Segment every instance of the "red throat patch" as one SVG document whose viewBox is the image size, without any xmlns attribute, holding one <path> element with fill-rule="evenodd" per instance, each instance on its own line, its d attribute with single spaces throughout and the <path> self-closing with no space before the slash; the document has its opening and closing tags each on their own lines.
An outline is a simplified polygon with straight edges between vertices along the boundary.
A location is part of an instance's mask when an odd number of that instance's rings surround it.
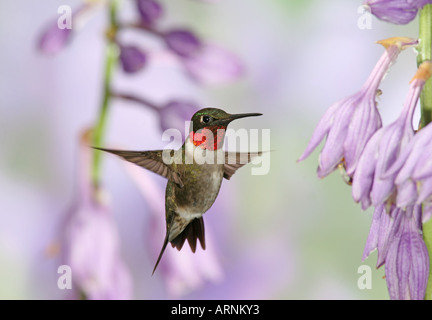
<svg viewBox="0 0 432 320">
<path fill-rule="evenodd" d="M 222 126 L 216 126 L 218 127 L 205 128 L 201 129 L 196 132 L 191 131 L 189 137 L 191 141 L 194 145 L 207 150 L 214 151 L 219 149 L 223 146 L 226 127 Z"/>
</svg>

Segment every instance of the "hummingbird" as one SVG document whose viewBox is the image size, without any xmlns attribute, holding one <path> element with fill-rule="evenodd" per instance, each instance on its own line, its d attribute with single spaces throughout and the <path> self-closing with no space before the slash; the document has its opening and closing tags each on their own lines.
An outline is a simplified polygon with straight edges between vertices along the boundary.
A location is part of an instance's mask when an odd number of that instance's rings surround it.
<svg viewBox="0 0 432 320">
<path fill-rule="evenodd" d="M 238 169 L 248 163 L 256 156 L 260 156 L 263 152 L 226 152 L 222 149 L 226 130 L 231 121 L 242 118 L 263 115 L 259 113 L 230 114 L 220 109 L 214 108 L 206 108 L 198 111 L 192 116 L 189 133 L 180 149 L 174 150 L 169 149 L 148 151 L 136 151 L 116 150 L 94 147 L 96 149 L 111 153 L 168 179 L 166 189 L 165 202 L 166 233 L 163 245 L 153 270 L 153 275 L 169 242 L 180 251 L 187 239 L 191 249 L 195 253 L 198 239 L 203 250 L 206 248 L 203 214 L 208 211 L 217 198 L 223 178 L 229 180 Z"/>
</svg>

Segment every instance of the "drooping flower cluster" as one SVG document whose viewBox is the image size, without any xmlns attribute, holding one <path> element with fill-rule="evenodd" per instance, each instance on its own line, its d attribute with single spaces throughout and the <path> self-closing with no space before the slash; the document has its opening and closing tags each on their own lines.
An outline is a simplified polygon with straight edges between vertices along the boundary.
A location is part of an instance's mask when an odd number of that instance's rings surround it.
<svg viewBox="0 0 432 320">
<path fill-rule="evenodd" d="M 220 46 L 209 43 L 202 39 L 192 30 L 183 28 L 171 28 L 163 31 L 159 26 L 164 14 L 165 8 L 158 0 L 135 0 L 136 12 L 136 21 L 129 23 L 118 23 L 115 29 L 107 32 L 108 37 L 112 37 L 118 45 L 120 65 L 125 73 L 134 74 L 144 70 L 149 62 L 150 49 L 145 49 L 136 44 L 123 42 L 118 35 L 123 30 L 135 29 L 140 33 L 150 34 L 159 39 L 165 46 L 168 52 L 179 64 L 184 69 L 184 73 L 193 81 L 202 85 L 218 85 L 230 82 L 239 78 L 244 72 L 244 67 L 235 55 Z M 48 54 L 56 54 L 70 42 L 76 30 L 67 28 L 59 29 L 57 22 L 50 24 L 39 39 L 38 46 L 41 51 Z M 199 104 L 195 102 L 172 99 L 166 103 L 160 105 L 150 104 L 140 103 L 146 107 L 157 112 L 162 122 L 169 110 L 173 111 L 170 118 L 180 115 L 185 115 L 172 123 L 178 123 L 186 118 L 190 118 L 198 109 Z M 84 13 L 96 6 L 97 2 L 87 2 L 73 12 L 73 22 L 79 21 Z M 136 102 L 149 100 L 136 97 Z M 174 128 L 183 131 L 183 126 Z M 190 108 L 191 103 L 195 108 Z M 164 106 L 170 106 L 167 110 Z M 167 128 L 162 126 L 163 131 Z M 176 109 L 171 107 L 175 105 Z"/>
<path fill-rule="evenodd" d="M 103 190 L 99 188 L 95 189 L 91 180 L 91 171 L 92 153 L 89 145 L 91 132 L 87 130 L 81 135 L 79 151 L 79 176 L 77 197 L 64 222 L 61 230 L 62 238 L 61 250 L 62 263 L 71 267 L 73 284 L 72 289 L 75 294 L 75 298 L 84 297 L 88 299 L 132 299 L 132 282 L 130 273 L 120 254 L 119 236 L 116 223 L 112 215 L 109 205 L 103 195 Z"/>
<path fill-rule="evenodd" d="M 319 158 L 318 177 L 324 177 L 338 168 L 343 168 L 352 186 L 353 200 L 361 203 L 364 210 L 373 205 L 375 209 L 372 225 L 363 256 L 364 260 L 374 249 L 378 251 L 377 268 L 385 264 L 387 286 L 392 299 L 424 299 L 429 271 L 429 261 L 427 249 L 422 237 L 422 222 L 430 213 L 426 214 L 432 193 L 432 173 L 426 173 L 425 159 L 414 152 L 420 148 L 424 150 L 428 132 L 432 132 L 432 125 L 427 126 L 416 134 L 413 125 L 413 116 L 421 93 L 426 81 L 431 77 L 432 65 L 430 61 L 422 63 L 410 83 L 407 98 L 399 117 L 393 123 L 382 127 L 381 118 L 377 108 L 376 99 L 380 83 L 391 65 L 403 49 L 417 45 L 414 39 L 397 37 L 377 42 L 385 46 L 385 51 L 360 91 L 330 107 L 320 121 L 305 151 L 299 160 L 306 159 L 325 137 L 327 137 Z"/>
<path fill-rule="evenodd" d="M 399 54 L 403 49 L 416 44 L 415 40 L 408 38 L 392 38 L 378 42 L 386 49 L 367 80 L 360 91 L 336 103 L 329 108 L 319 122 L 305 151 L 298 160 L 301 161 L 308 157 L 326 136 L 326 142 L 320 154 L 318 172 L 318 176 L 322 178 L 334 171 L 340 164 L 345 167 L 348 176 L 352 177 L 362 152 L 371 136 L 382 126 L 381 119 L 377 108 L 376 97 L 380 83 Z"/>
</svg>

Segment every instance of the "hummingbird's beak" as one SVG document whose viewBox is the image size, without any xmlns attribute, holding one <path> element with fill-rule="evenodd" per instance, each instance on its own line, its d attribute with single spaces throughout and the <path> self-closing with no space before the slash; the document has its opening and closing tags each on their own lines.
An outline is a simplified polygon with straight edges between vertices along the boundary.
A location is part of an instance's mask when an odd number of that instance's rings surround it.
<svg viewBox="0 0 432 320">
<path fill-rule="evenodd" d="M 260 116 L 263 114 L 259 113 L 244 113 L 242 114 L 232 114 L 228 115 L 228 117 L 218 120 L 227 124 L 234 120 L 247 117 Z"/>
</svg>

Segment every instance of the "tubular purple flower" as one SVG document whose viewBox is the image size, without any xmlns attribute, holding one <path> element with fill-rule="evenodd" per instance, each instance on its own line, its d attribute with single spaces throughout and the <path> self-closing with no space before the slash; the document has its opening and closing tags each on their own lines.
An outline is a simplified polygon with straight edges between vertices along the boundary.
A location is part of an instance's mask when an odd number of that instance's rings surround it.
<svg viewBox="0 0 432 320">
<path fill-rule="evenodd" d="M 145 25 L 151 25 L 155 23 L 162 15 L 163 14 L 163 10 L 162 6 L 159 1 L 153 0 L 137 0 L 136 3 L 137 7 L 140 17 L 141 22 Z"/>
<path fill-rule="evenodd" d="M 432 175 L 429 159 L 432 154 L 430 140 L 431 142 L 432 128 L 428 125 L 415 134 L 411 141 L 402 148 L 399 156 L 388 169 L 383 178 L 392 178 L 397 187 L 397 197 L 396 202 L 398 206 L 403 207 L 416 203 L 419 204 L 426 200 L 431 194 L 429 179 Z M 430 77 L 432 73 L 432 63 L 428 61 L 421 64 L 410 85 L 410 93 L 408 99 L 407 104 L 411 104 L 415 107 L 425 83 Z M 417 190 L 422 195 L 418 198 Z"/>
<path fill-rule="evenodd" d="M 427 250 L 421 235 L 421 227 L 422 209 L 420 205 L 406 207 L 406 211 L 392 204 L 388 213 L 385 205 L 381 205 L 375 208 L 372 224 L 363 255 L 363 260 L 366 259 L 373 250 L 377 249 L 378 253 L 377 264 L 377 269 L 385 263 L 386 279 L 389 292 L 392 299 L 421 299 L 424 297 L 428 276 L 429 262 Z"/>
<path fill-rule="evenodd" d="M 424 299 L 429 272 L 429 262 L 428 251 L 421 235 L 421 205 L 408 207 L 404 212 L 399 226 L 389 247 L 386 258 L 385 264 L 386 280 L 390 296 L 392 300 L 407 299 L 419 300 Z"/>
<path fill-rule="evenodd" d="M 415 182 L 408 180 L 402 184 L 397 186 L 397 190 L 396 205 L 399 207 L 404 208 L 415 204 L 417 199 L 417 188 Z"/>
<path fill-rule="evenodd" d="M 55 54 L 62 50 L 67 44 L 70 40 L 72 35 L 72 29 L 60 29 L 57 24 L 57 20 L 56 22 L 48 26 L 39 39 L 38 43 L 38 47 L 41 52 L 48 54 Z"/>
<path fill-rule="evenodd" d="M 353 185 L 352 192 L 354 200 L 357 202 L 361 201 L 363 209 L 366 209 L 369 204 L 376 206 L 380 205 L 390 198 L 395 190 L 395 185 L 396 173 L 388 176 L 387 172 L 395 162 L 401 151 L 410 141 L 414 135 L 414 130 L 412 125 L 414 113 L 419 97 L 425 82 L 416 79 L 411 82 L 406 102 L 403 109 L 398 119 L 391 124 L 377 131 L 367 144 L 358 162 L 357 168 L 353 177 Z M 402 207 L 412 204 L 409 198 L 411 194 L 412 188 L 407 188 L 406 192 L 397 194 L 400 201 L 404 203 Z"/>
<path fill-rule="evenodd" d="M 297 161 L 301 161 L 308 157 L 326 136 L 326 141 L 319 158 L 318 177 L 324 177 L 332 172 L 337 168 L 339 164 L 344 164 L 348 176 L 352 176 L 355 172 L 358 161 L 368 141 L 372 136 L 381 126 L 381 119 L 378 111 L 376 107 L 376 95 L 378 91 L 378 87 L 389 68 L 403 49 L 416 43 L 413 39 L 400 37 L 383 40 L 378 42 L 384 46 L 386 50 L 376 65 L 368 79 L 359 92 L 332 105 L 324 115 L 318 124 L 305 151 Z"/>
<path fill-rule="evenodd" d="M 89 131 L 83 135 L 80 148 L 81 158 L 79 198 L 70 212 L 64 224 L 62 247 L 62 257 L 63 263 L 69 266 L 73 273 L 73 287 L 78 297 L 83 294 L 86 299 L 130 299 L 132 295 L 132 284 L 129 272 L 120 255 L 119 237 L 115 221 L 112 216 L 108 205 L 104 203 L 101 189 L 95 190 L 90 179 L 90 168 L 92 152 L 89 147 Z"/>
<path fill-rule="evenodd" d="M 424 159 L 430 158 L 430 151 L 432 147 L 430 142 L 432 138 L 432 126 L 428 125 L 416 133 L 411 141 L 401 152 L 400 156 L 390 169 L 388 175 L 396 175 L 395 182 L 398 194 L 397 201 L 397 205 L 402 206 L 414 203 L 419 204 L 427 200 L 432 193 L 429 175 L 423 170 Z M 415 173 L 421 171 L 423 174 L 415 176 Z"/>
<path fill-rule="evenodd" d="M 174 52 L 178 55 L 182 57 L 189 57 L 197 53 L 201 49 L 202 44 L 198 37 L 192 32 L 188 30 L 181 29 L 177 29 L 168 32 L 164 34 L 164 38 L 168 48 Z"/>
<path fill-rule="evenodd" d="M 373 14 L 378 18 L 385 21 L 396 24 L 406 24 L 413 20 L 416 16 L 419 9 L 420 9 L 426 4 L 432 2 L 429 0 L 367 0 L 363 3 L 369 10 Z"/>
<path fill-rule="evenodd" d="M 182 62 L 188 75 L 197 82 L 206 85 L 216 85 L 228 83 L 237 79 L 244 74 L 244 67 L 238 57 L 225 49 L 219 46 L 208 44 L 203 44 L 201 48 L 194 54 L 187 57 L 183 57 Z"/>
<path fill-rule="evenodd" d="M 77 25 L 82 24 L 82 21 L 85 20 L 86 13 L 93 9 L 95 3 L 88 2 L 82 5 L 73 11 L 72 18 L 70 26 L 60 26 L 58 20 L 53 21 L 49 24 L 41 35 L 38 41 L 37 46 L 39 50 L 46 54 L 56 54 L 60 51 L 69 43 L 71 39 L 73 34 L 72 27 L 75 29 Z"/>
<path fill-rule="evenodd" d="M 354 201 L 361 202 L 363 210 L 366 210 L 371 204 L 371 198 L 370 194 L 374 181 L 375 170 L 377 159 L 375 152 L 377 146 L 381 140 L 383 132 L 381 129 L 372 136 L 365 148 L 362 154 L 361 158 L 366 160 L 359 161 L 359 165 L 357 167 L 353 177 L 352 186 L 352 194 Z"/>
<path fill-rule="evenodd" d="M 411 177 L 418 163 L 423 159 L 424 151 L 428 149 L 428 145 L 432 138 L 432 125 L 429 125 L 424 128 L 418 131 L 414 136 L 410 143 L 406 147 L 402 149 L 400 155 L 396 161 L 391 167 L 388 171 L 386 175 L 392 175 L 396 173 L 397 175 L 395 182 L 398 185 L 400 185 Z"/>
<path fill-rule="evenodd" d="M 135 73 L 143 69 L 146 64 L 147 60 L 145 53 L 141 51 L 138 47 L 131 45 L 126 46 L 120 45 L 120 59 L 123 70 L 127 73 Z"/>
<path fill-rule="evenodd" d="M 168 103 L 163 107 L 159 111 L 160 125 L 163 133 L 166 130 L 171 128 L 179 130 L 182 134 L 183 142 L 185 138 L 185 121 L 191 119 L 193 114 L 198 110 L 198 104 L 190 101 L 174 100 Z"/>
<path fill-rule="evenodd" d="M 384 205 L 380 205 L 375 208 L 373 216 L 373 219 L 369 234 L 363 254 L 362 260 L 365 260 L 376 248 L 378 252 L 377 262 L 376 267 L 378 268 L 382 266 L 385 262 L 390 243 L 399 227 L 401 219 L 404 213 L 403 210 L 393 205 L 388 208 Z"/>
<path fill-rule="evenodd" d="M 423 155 L 418 161 L 416 165 L 413 170 L 412 175 L 413 180 L 418 181 L 429 177 L 432 176 L 432 149 L 427 148 L 426 150 L 425 148 Z"/>
</svg>

